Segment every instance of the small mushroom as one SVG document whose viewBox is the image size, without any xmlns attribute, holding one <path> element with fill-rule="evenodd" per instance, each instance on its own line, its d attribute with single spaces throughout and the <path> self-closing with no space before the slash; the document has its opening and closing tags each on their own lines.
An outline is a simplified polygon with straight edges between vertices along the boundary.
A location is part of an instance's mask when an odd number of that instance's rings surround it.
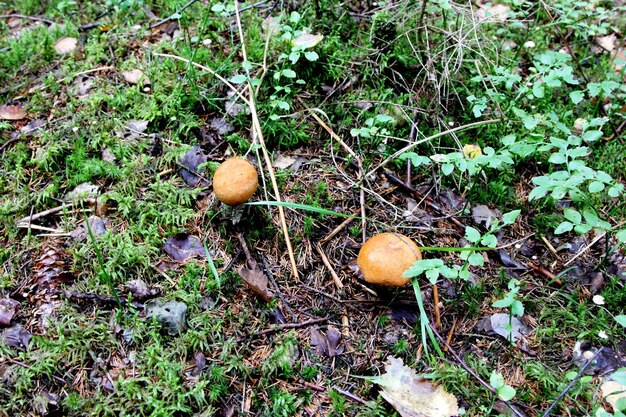
<svg viewBox="0 0 626 417">
<path fill-rule="evenodd" d="M 415 261 L 422 259 L 421 252 L 417 245 L 407 236 L 397 233 L 382 233 L 371 238 L 363 245 L 359 252 L 357 260 L 357 264 L 364 279 L 368 282 L 373 284 L 398 287 L 406 285 L 410 280 L 402 275 Z"/>
<path fill-rule="evenodd" d="M 253 165 L 241 158 L 232 158 L 223 162 L 216 171 L 213 180 L 213 189 L 215 194 L 220 201 L 230 206 L 237 206 L 249 200 L 255 192 L 258 186 L 258 181 L 257 172 Z"/>
</svg>

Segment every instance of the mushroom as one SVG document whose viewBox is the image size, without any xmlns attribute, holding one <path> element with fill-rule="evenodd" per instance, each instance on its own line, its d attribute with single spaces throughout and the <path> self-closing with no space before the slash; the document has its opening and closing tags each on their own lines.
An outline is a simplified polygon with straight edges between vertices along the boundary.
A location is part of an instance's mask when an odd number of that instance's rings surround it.
<svg viewBox="0 0 626 417">
<path fill-rule="evenodd" d="M 422 259 L 421 252 L 417 245 L 407 236 L 397 233 L 383 233 L 368 239 L 360 249 L 357 260 L 357 264 L 364 279 L 368 282 L 373 284 L 398 287 L 406 285 L 410 280 L 402 275 L 415 261 Z"/>
<path fill-rule="evenodd" d="M 220 201 L 230 206 L 237 206 L 249 200 L 255 192 L 258 186 L 258 181 L 257 172 L 253 165 L 241 158 L 230 158 L 223 162 L 216 171 L 213 180 L 213 189 L 215 194 Z"/>
</svg>

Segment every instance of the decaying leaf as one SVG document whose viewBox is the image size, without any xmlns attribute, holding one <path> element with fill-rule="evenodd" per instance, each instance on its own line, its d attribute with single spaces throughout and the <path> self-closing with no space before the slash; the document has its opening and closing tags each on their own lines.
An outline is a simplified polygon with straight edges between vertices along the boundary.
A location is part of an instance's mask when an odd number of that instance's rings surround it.
<svg viewBox="0 0 626 417">
<path fill-rule="evenodd" d="M 488 6 L 486 5 L 480 5 L 478 10 L 476 14 L 478 18 L 492 20 L 498 22 L 505 22 L 509 17 L 509 12 L 512 10 L 509 6 L 501 4 L 492 4 Z"/>
<path fill-rule="evenodd" d="M 180 172 L 183 179 L 188 186 L 193 188 L 198 186 L 202 187 L 208 185 L 208 182 L 204 179 L 203 175 L 205 171 L 204 167 L 200 168 L 200 165 L 205 164 L 208 159 L 207 155 L 202 150 L 199 146 L 194 146 L 187 152 L 183 156 L 180 161 L 180 165 L 184 167 Z"/>
<path fill-rule="evenodd" d="M 291 40 L 292 45 L 298 47 L 302 49 L 306 49 L 311 48 L 317 45 L 323 39 L 323 35 L 319 34 L 303 33 Z"/>
<path fill-rule="evenodd" d="M 181 262 L 194 255 L 204 258 L 206 257 L 205 249 L 201 241 L 196 237 L 185 233 L 181 233 L 168 238 L 164 246 L 164 251 L 175 260 Z"/>
<path fill-rule="evenodd" d="M 54 48 L 57 53 L 63 55 L 68 54 L 74 52 L 78 44 L 78 39 L 71 37 L 65 37 L 60 39 L 55 43 Z"/>
<path fill-rule="evenodd" d="M 615 51 L 617 38 L 616 34 L 611 34 L 604 36 L 595 38 L 596 43 L 605 50 L 609 52 Z"/>
<path fill-rule="evenodd" d="M 446 391 L 441 387 L 435 387 L 412 369 L 404 365 L 402 360 L 389 356 L 385 367 L 386 373 L 372 380 L 382 387 L 381 396 L 393 406 L 402 417 L 449 417 L 457 415 L 459 411 L 456 397 Z"/>
<path fill-rule="evenodd" d="M 135 69 L 130 71 L 123 71 L 122 76 L 124 77 L 125 81 L 131 84 L 138 84 L 141 82 L 143 86 L 150 85 L 150 81 L 148 77 L 139 69 Z"/>
<path fill-rule="evenodd" d="M 258 295 L 266 301 L 269 301 L 273 299 L 274 295 L 268 287 L 268 280 L 264 273 L 257 268 L 251 269 L 245 268 L 241 268 L 238 272 L 241 277 L 246 285 Z"/>
<path fill-rule="evenodd" d="M 19 120 L 23 119 L 27 116 L 27 112 L 23 109 L 21 104 L 17 104 L 15 105 L 6 105 L 0 106 L 0 119 L 5 120 Z"/>
<path fill-rule="evenodd" d="M 291 156 L 286 156 L 282 154 L 278 154 L 274 160 L 273 164 L 272 164 L 274 168 L 280 169 L 284 169 L 288 168 L 296 162 L 296 158 L 290 157 Z"/>
<path fill-rule="evenodd" d="M 167 333 L 173 336 L 181 333 L 185 328 L 186 313 L 188 308 L 185 303 L 173 301 L 174 300 L 167 301 L 163 299 L 155 299 L 148 301 L 145 305 L 146 318 L 154 317 Z"/>
<path fill-rule="evenodd" d="M 13 318 L 19 306 L 18 302 L 12 299 L 8 298 L 2 298 L 0 301 L 0 327 L 5 327 L 10 325 Z"/>
<path fill-rule="evenodd" d="M 626 387 L 620 383 L 616 381 L 608 380 L 603 383 L 600 388 L 602 393 L 602 397 L 612 406 L 613 410 L 618 410 L 617 404 L 619 400 L 626 401 Z"/>
<path fill-rule="evenodd" d="M 28 346 L 32 337 L 30 332 L 26 329 L 25 329 L 20 325 L 16 325 L 11 327 L 4 330 L 0 336 L 0 342 L 4 343 L 6 346 L 13 347 L 19 347 L 28 348 Z"/>
<path fill-rule="evenodd" d="M 516 317 L 510 317 L 509 314 L 501 313 L 496 313 L 479 322 L 479 329 L 487 333 L 495 332 L 497 334 L 505 338 L 514 342 L 518 342 L 522 337 L 524 335 L 529 334 L 531 330 Z"/>
<path fill-rule="evenodd" d="M 329 326 L 325 334 L 320 331 L 316 326 L 315 326 L 310 329 L 310 342 L 312 347 L 314 347 L 317 354 L 332 357 L 339 355 L 344 352 L 344 346 L 340 345 L 341 337 L 341 333 L 336 328 Z"/>
<path fill-rule="evenodd" d="M 485 205 L 478 205 L 473 207 L 471 211 L 473 220 L 478 224 L 483 226 L 488 229 L 491 227 L 493 220 L 499 218 L 499 213 L 490 209 Z"/>
</svg>

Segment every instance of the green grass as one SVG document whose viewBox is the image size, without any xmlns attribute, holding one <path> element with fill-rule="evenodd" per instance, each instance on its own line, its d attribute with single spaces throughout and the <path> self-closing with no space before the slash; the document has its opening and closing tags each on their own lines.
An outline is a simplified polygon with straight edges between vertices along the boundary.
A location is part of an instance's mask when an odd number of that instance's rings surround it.
<svg viewBox="0 0 626 417">
<path fill-rule="evenodd" d="M 550 8 L 534 3 L 503 1 L 514 15 L 505 22 L 474 22 L 465 4 L 410 1 L 378 6 L 320 0 L 294 10 L 279 1 L 271 10 L 260 3 L 241 14 L 251 75 L 258 78 L 264 56 L 268 66 L 255 100 L 269 152 L 306 160 L 297 171 L 275 170 L 283 202 L 276 203 L 263 159 L 256 161 L 265 181 L 237 224 L 207 189 L 189 189 L 179 175 L 179 160 L 191 146 L 200 146 L 209 157 L 205 175 L 210 179 L 218 163 L 232 155 L 255 157 L 260 145 L 252 139 L 248 114 L 226 115 L 227 89 L 216 77 L 186 63 L 159 57 L 154 53 L 174 54 L 210 68 L 227 79 L 244 72 L 241 43 L 227 2 L 194 3 L 173 20 L 177 25 L 150 29 L 150 24 L 179 12 L 186 0 L 110 0 L 93 2 L 18 0 L 0 7 L 0 14 L 17 13 L 63 23 L 52 27 L 26 19 L 0 19 L 0 105 L 20 102 L 28 112 L 27 120 L 0 122 L 0 298 L 13 297 L 22 304 L 15 321 L 34 333 L 28 349 L 0 345 L 0 415 L 53 414 L 78 416 L 210 416 L 236 410 L 249 415 L 276 416 L 298 415 L 305 409 L 333 416 L 397 416 L 369 382 L 354 376 L 378 375 L 388 355 L 395 355 L 454 394 L 470 415 L 496 416 L 495 398 L 448 354 L 438 355 L 419 322 L 413 326 L 392 317 L 396 304 L 418 311 L 411 288 L 367 292 L 348 266 L 358 253 L 363 227 L 360 215 L 328 241 L 320 240 L 361 209 L 360 186 L 365 187 L 366 235 L 392 230 L 409 234 L 424 247 L 442 248 L 424 255 L 456 266 L 463 262 L 455 251 L 463 234 L 451 223 L 441 191 L 447 190 L 501 212 L 523 209 L 518 221 L 498 234 L 498 246 L 528 237 L 534 252 L 525 255 L 516 245 L 504 247 L 522 263 L 533 261 L 558 274 L 572 255 L 561 250 L 557 259 L 545 248 L 544 237 L 556 247 L 577 237 L 574 233 L 554 235 L 567 209 L 592 210 L 614 225 L 625 221 L 625 206 L 604 192 L 586 194 L 580 201 L 555 197 L 527 201 L 535 178 L 564 168 L 547 160 L 554 149 L 510 155 L 511 162 L 470 173 L 457 164 L 447 176 L 441 162 L 412 168 L 412 186 L 428 193 L 445 212 L 419 206 L 435 219 L 428 230 L 404 219 L 408 196 L 388 182 L 381 170 L 363 179 L 351 155 L 308 114 L 306 108 L 323 110 L 323 120 L 360 159 L 366 173 L 405 145 L 415 119 L 416 141 L 467 124 L 496 118 L 501 121 L 431 139 L 412 150 L 421 156 L 454 155 L 467 143 L 505 153 L 503 141 L 509 134 L 537 149 L 539 142 L 576 136 L 574 121 L 608 117 L 602 138 L 590 144 L 582 159 L 592 171 L 604 171 L 623 184 L 626 177 L 626 151 L 621 134 L 626 88 L 610 53 L 595 50 L 594 40 L 624 26 L 624 10 L 609 3 L 555 1 Z M 451 344 L 471 368 L 486 381 L 495 369 L 517 388 L 515 400 L 534 410 L 545 410 L 567 384 L 567 353 L 580 339 L 610 347 L 626 337 L 612 316 L 623 314 L 624 282 L 610 275 L 602 241 L 577 260 L 592 273 L 605 273 L 604 306 L 595 305 L 579 281 L 546 287 L 549 278 L 526 271 L 504 271 L 495 252 L 488 252 L 485 267 L 471 267 L 476 283 L 439 281 L 443 336 L 455 325 Z M 37 326 L 38 309 L 52 296 L 35 282 L 42 272 L 41 258 L 50 247 L 61 255 L 54 272 L 72 273 L 73 281 L 54 285 L 77 292 L 133 300 L 126 287 L 131 280 L 143 280 L 158 296 L 187 304 L 187 329 L 177 337 L 168 335 L 138 307 L 62 296 L 47 328 Z M 514 273 L 521 279 L 520 299 L 535 326 L 523 350 L 510 346 L 505 339 L 477 331 L 478 320 L 503 310 L 492 307 L 493 301 L 503 297 Z M 342 332 L 343 354 L 333 358 L 316 355 L 307 327 L 255 335 L 276 325 L 278 309 L 289 322 L 322 317 Z M 237 270 L 245 265 L 240 246 L 236 234 L 242 233 L 257 263 L 271 271 L 282 299 L 265 303 L 244 285 Z M 282 16 L 282 34 L 307 27 L 325 37 L 314 49 L 319 59 L 290 61 L 291 42 L 277 35 L 266 45 L 263 18 Z M 100 197 L 32 221 L 64 235 L 51 237 L 46 230 L 18 228 L 14 221 L 59 206 L 76 186 L 88 182 L 99 186 Z M 212 262 L 197 257 L 175 266 L 162 249 L 167 238 L 181 232 L 200 237 Z M 600 404 L 593 394 L 600 380 L 577 382 L 553 413 L 592 414 Z M 323 293 L 310 293 L 291 277 L 277 211 L 278 205 L 285 207 L 302 283 Z M 107 220 L 107 233 L 81 242 L 64 236 L 94 212 Z M 380 115 L 394 117 L 386 135 L 354 136 L 351 132 Z M 338 291 L 314 248 L 319 242 L 345 287 Z M 149 88 L 125 82 L 121 72 L 140 68 L 150 81 Z M 431 285 L 422 279 L 424 318 L 434 323 Z M 59 56 L 53 46 L 63 37 L 77 37 L 76 52 Z M 235 130 L 221 137 L 210 126 L 215 117 L 225 117 Z M 547 60 L 564 47 L 576 56 L 546 70 Z M 41 130 L 20 137 L 16 132 L 35 119 L 46 123 Z M 406 162 L 397 159 L 385 166 L 404 180 Z M 148 122 L 144 133 L 130 132 L 127 124 L 137 120 Z M 611 91 L 592 96 L 591 91 L 603 82 L 615 82 Z M 332 390 L 334 385 L 364 400 L 363 404 Z M 465 212 L 455 218 L 484 232 Z M 582 102 L 574 104 L 569 93 L 585 91 Z M 535 85 L 549 82 L 542 94 L 531 95 Z M 200 352 L 206 361 L 203 371 L 195 371 Z M 383 337 L 389 333 L 401 335 L 391 346 Z M 98 21 L 98 26 L 84 31 L 80 26 Z M 577 84 L 566 82 L 568 67 Z M 344 315 L 350 320 L 347 330 L 340 326 Z M 92 85 L 80 94 L 83 78 Z M 295 77 L 274 74 L 291 70 Z M 529 116 L 539 124 L 529 129 Z"/>
</svg>

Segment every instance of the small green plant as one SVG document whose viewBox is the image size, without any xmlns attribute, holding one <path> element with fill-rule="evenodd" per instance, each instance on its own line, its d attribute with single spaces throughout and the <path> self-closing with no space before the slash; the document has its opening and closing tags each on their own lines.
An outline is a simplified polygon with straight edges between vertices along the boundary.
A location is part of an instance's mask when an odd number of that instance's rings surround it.
<svg viewBox="0 0 626 417">
<path fill-rule="evenodd" d="M 493 370 L 490 377 L 490 383 L 492 387 L 496 390 L 498 396 L 504 401 L 508 401 L 515 397 L 516 391 L 512 386 L 507 385 L 502 374 Z"/>
</svg>

